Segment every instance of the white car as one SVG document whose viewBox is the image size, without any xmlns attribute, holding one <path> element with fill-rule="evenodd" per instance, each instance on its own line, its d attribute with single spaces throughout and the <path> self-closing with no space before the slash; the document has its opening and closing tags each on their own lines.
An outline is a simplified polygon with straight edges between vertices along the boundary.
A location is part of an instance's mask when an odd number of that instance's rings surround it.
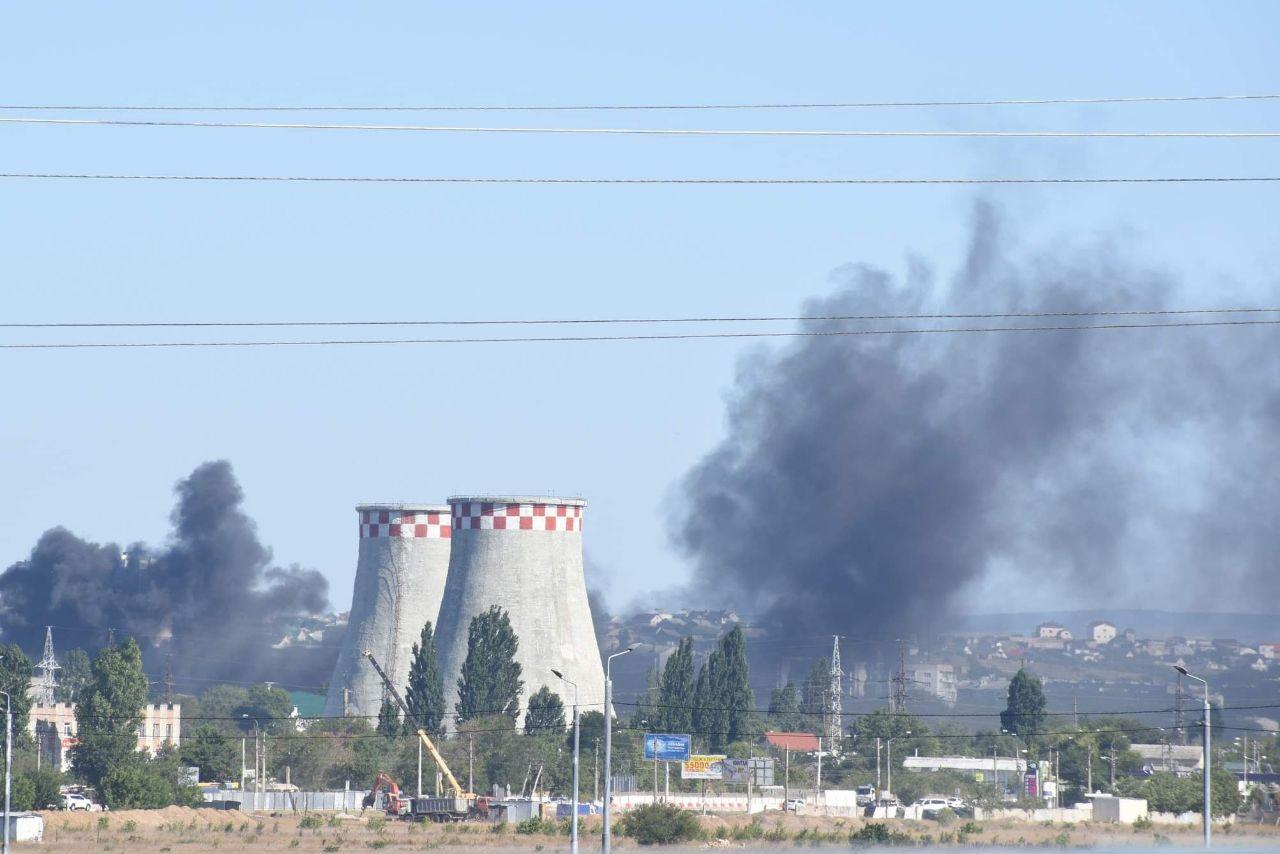
<svg viewBox="0 0 1280 854">
<path fill-rule="evenodd" d="M 967 808 L 966 802 L 960 797 L 953 796 L 946 799 L 947 806 L 954 811 L 962 810 Z"/>
<path fill-rule="evenodd" d="M 918 809 L 922 817 L 936 814 L 949 806 L 947 799 L 941 797 L 929 796 L 916 801 L 912 806 Z"/>
<path fill-rule="evenodd" d="M 855 791 L 856 795 L 856 802 L 858 806 L 868 806 L 875 802 L 876 796 L 876 791 L 874 787 L 870 785 L 858 785 Z"/>
<path fill-rule="evenodd" d="M 71 811 L 79 810 L 90 811 L 98 811 L 102 808 L 84 795 L 79 793 L 70 792 L 62 794 L 62 806 L 64 810 Z"/>
<path fill-rule="evenodd" d="M 784 807 L 784 810 L 798 812 L 799 809 L 805 806 L 805 802 L 803 798 L 791 798 L 786 800 Z"/>
</svg>

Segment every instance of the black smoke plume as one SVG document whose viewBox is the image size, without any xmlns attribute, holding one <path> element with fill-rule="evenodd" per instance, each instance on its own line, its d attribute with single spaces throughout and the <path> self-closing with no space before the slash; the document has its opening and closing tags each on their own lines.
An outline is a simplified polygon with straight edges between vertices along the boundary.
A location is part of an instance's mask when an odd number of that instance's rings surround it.
<svg viewBox="0 0 1280 854">
<path fill-rule="evenodd" d="M 327 609 L 327 581 L 315 570 L 274 567 L 271 551 L 258 540 L 255 523 L 242 511 L 243 493 L 227 461 L 205 462 L 176 485 L 177 503 L 171 515 L 173 530 L 168 547 L 152 551 L 140 543 L 126 547 L 86 542 L 60 526 L 43 533 L 28 559 L 11 565 L 0 577 L 0 622 L 5 638 L 33 651 L 40 649 L 46 625 L 53 625 L 61 647 L 100 648 L 111 629 L 117 637 L 133 636 L 143 648 L 149 672 L 159 676 L 171 654 L 176 681 L 190 689 L 202 689 L 211 680 L 286 679 L 278 672 L 272 673 L 272 649 L 288 621 Z"/>
<path fill-rule="evenodd" d="M 958 599 L 995 586 L 1004 592 L 974 605 L 984 611 L 1024 611 L 1022 593 L 1056 591 L 1078 607 L 1121 601 L 1146 607 L 1276 610 L 1277 600 L 1257 595 L 1274 587 L 1280 503 L 1280 334 L 1275 326 L 1225 328 L 807 338 L 780 352 L 757 353 L 741 362 L 728 413 L 728 436 L 681 481 L 682 509 L 673 529 L 675 542 L 692 560 L 695 587 L 804 637 L 836 632 L 867 638 L 892 638 L 941 627 Z M 1176 279 L 1131 265 L 1122 246 L 1109 243 L 1013 257 L 993 209 L 977 206 L 966 264 L 945 287 L 925 264 L 913 261 L 904 282 L 868 266 L 841 269 L 836 294 L 806 303 L 806 316 L 1157 309 L 1231 300 L 1204 287 L 1199 298 L 1183 297 Z M 1168 317 L 932 321 L 935 326 L 1049 325 L 1204 320 Z M 856 324 L 810 320 L 804 331 L 856 328 Z M 861 327 L 931 325 L 918 321 L 861 323 Z"/>
</svg>

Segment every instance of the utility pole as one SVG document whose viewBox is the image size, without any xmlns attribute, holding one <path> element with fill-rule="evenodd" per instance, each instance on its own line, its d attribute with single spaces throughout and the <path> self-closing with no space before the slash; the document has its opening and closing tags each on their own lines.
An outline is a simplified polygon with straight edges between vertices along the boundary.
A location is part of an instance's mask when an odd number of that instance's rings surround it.
<svg viewBox="0 0 1280 854">
<path fill-rule="evenodd" d="M 1186 744 L 1184 698 L 1182 676 L 1179 672 L 1177 677 L 1175 689 L 1174 722 L 1174 728 L 1179 744 Z"/>
<path fill-rule="evenodd" d="M 474 740 L 473 733 L 469 732 L 468 737 L 468 793 L 474 793 L 473 776 L 473 764 L 474 760 L 473 745 Z"/>
<path fill-rule="evenodd" d="M 881 739 L 878 735 L 876 738 L 876 784 L 877 796 L 881 790 Z"/>
<path fill-rule="evenodd" d="M 10 830 L 12 759 L 12 701 L 9 692 L 0 692 L 5 698 L 5 764 L 3 840 L 3 854 L 9 854 L 10 844 Z"/>
<path fill-rule="evenodd" d="M 164 689 L 164 702 L 171 705 L 173 703 L 174 689 L 174 679 L 172 667 L 172 653 L 166 656 L 166 666 L 163 679 Z"/>
<path fill-rule="evenodd" d="M 892 680 L 892 688 L 890 702 L 891 712 L 898 713 L 903 713 L 907 712 L 908 694 L 905 660 L 905 640 L 898 639 L 898 663 L 896 672 Z"/>
</svg>

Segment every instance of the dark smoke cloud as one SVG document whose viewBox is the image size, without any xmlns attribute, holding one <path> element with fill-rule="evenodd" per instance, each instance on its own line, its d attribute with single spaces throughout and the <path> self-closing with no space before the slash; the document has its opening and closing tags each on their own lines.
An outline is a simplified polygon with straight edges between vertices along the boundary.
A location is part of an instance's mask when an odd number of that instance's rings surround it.
<svg viewBox="0 0 1280 854">
<path fill-rule="evenodd" d="M 741 362 L 728 413 L 728 436 L 682 480 L 683 510 L 673 529 L 675 542 L 692 560 L 697 591 L 754 611 L 787 630 L 889 638 L 939 625 L 962 595 L 1008 579 L 1007 599 L 986 602 L 984 611 L 1020 610 L 1019 592 L 1061 589 L 1099 606 L 1118 596 L 1154 607 L 1276 609 L 1276 601 L 1257 595 L 1273 588 L 1280 502 L 1280 348 L 1274 327 L 807 339 L 781 352 L 755 354 Z M 916 260 L 902 283 L 884 272 L 862 266 L 838 270 L 839 292 L 806 304 L 808 315 L 1163 308 L 1187 305 L 1173 278 L 1131 266 L 1120 247 L 1105 242 L 1083 249 L 1057 248 L 1033 257 L 1011 257 L 994 210 L 978 205 L 967 259 L 948 287 L 936 284 L 932 270 Z M 806 330 L 836 328 L 831 322 L 808 321 Z M 991 325 L 991 321 L 958 321 L 950 325 Z M 1195 302 L 1227 303 L 1219 294 Z"/>
<path fill-rule="evenodd" d="M 101 647 L 110 628 L 119 636 L 132 635 L 142 644 L 151 672 L 159 672 L 165 655 L 173 654 L 175 675 L 188 680 L 282 678 L 264 671 L 284 622 L 294 617 L 322 612 L 327 608 L 327 581 L 315 570 L 273 567 L 271 551 L 258 541 L 255 523 L 242 511 L 243 493 L 227 461 L 204 463 L 176 485 L 177 503 L 171 515 L 173 530 L 169 547 L 154 551 L 139 543 L 122 550 L 118 545 L 88 543 L 60 526 L 42 534 L 28 559 L 11 565 L 0 577 L 0 622 L 5 638 L 38 651 L 46 625 L 53 625 L 60 646 Z"/>
</svg>

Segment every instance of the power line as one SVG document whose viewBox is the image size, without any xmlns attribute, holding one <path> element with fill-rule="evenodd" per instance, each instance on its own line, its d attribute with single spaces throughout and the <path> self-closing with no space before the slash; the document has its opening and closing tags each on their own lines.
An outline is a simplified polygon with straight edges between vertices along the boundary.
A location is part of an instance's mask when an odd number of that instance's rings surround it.
<svg viewBox="0 0 1280 854">
<path fill-rule="evenodd" d="M 245 321 L 110 321 L 0 322 L 0 328 L 269 328 L 293 327 L 435 326 L 645 324 L 683 324 L 761 322 L 864 321 L 953 319 L 982 319 L 1196 315 L 1205 314 L 1245 314 L 1278 313 L 1280 308 L 1233 307 L 1225 308 L 1115 310 L 972 313 L 758 316 L 723 316 L 612 318 L 435 320 Z"/>
<path fill-rule="evenodd" d="M 454 105 L 230 105 L 50 105 L 46 104 L 0 105 L 0 109 L 11 110 L 131 112 L 159 111 L 182 112 L 449 112 L 453 111 L 532 112 L 641 111 L 678 110 L 747 110 L 907 108 L 991 106 L 1072 105 L 1244 101 L 1280 100 L 1280 94 L 1257 93 L 1248 94 L 1175 95 L 1171 96 L 1110 96 L 1075 98 L 974 99 L 960 100 L 787 102 L 659 104 L 499 105 L 458 104 Z"/>
<path fill-rule="evenodd" d="M 12 117 L 0 117 L 0 123 L 40 125 L 294 130 L 381 131 L 438 133 L 679 136 L 702 137 L 825 137 L 848 138 L 1049 138 L 1263 139 L 1280 137 L 1280 131 L 1097 131 L 1043 130 L 1021 131 L 989 130 L 893 130 L 715 129 L 487 126 L 240 122 Z"/>
<path fill-rule="evenodd" d="M 1160 177 L 1013 178 L 575 178 L 553 177 L 405 176 L 223 175 L 104 173 L 0 172 L 0 179 L 50 179 L 239 182 L 379 183 L 394 184 L 519 184 L 581 185 L 960 185 L 1146 184 L 1256 183 L 1280 183 L 1280 176 L 1184 176 Z"/>
<path fill-rule="evenodd" d="M 13 350 L 86 349 L 129 349 L 249 347 L 364 346 L 476 344 L 521 343 L 566 343 L 628 341 L 655 341 L 721 339 L 807 338 L 933 334 L 957 334 L 1152 329 L 1207 327 L 1280 326 L 1280 320 L 1223 320 L 1158 323 L 1122 323 L 1075 325 L 986 327 L 962 327 L 771 332 L 731 332 L 574 336 L 393 339 L 336 339 L 243 341 L 9 343 L 0 344 L 0 349 Z"/>
</svg>

